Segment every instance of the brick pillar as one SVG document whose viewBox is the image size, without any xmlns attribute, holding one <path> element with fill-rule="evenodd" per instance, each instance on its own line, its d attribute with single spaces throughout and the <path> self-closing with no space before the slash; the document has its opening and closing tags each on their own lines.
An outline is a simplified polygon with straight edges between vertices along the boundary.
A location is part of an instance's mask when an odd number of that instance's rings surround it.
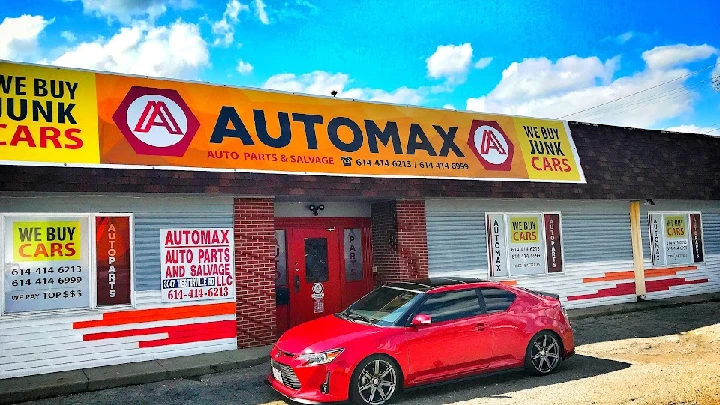
<svg viewBox="0 0 720 405">
<path fill-rule="evenodd" d="M 375 279 L 377 284 L 383 284 L 388 282 L 428 277 L 428 259 L 425 205 L 423 200 L 402 200 L 372 204 L 372 215 L 373 261 L 378 270 Z"/>
<path fill-rule="evenodd" d="M 275 269 L 274 201 L 270 198 L 236 198 L 234 202 L 234 224 L 236 288 L 237 340 L 240 348 L 272 344 L 276 338 Z"/>
</svg>

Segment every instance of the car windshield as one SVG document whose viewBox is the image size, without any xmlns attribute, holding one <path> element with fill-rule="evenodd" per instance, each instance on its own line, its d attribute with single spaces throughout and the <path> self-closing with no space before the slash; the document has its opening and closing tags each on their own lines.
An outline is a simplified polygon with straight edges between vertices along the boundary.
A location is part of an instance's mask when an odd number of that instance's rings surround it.
<svg viewBox="0 0 720 405">
<path fill-rule="evenodd" d="M 381 326 L 391 326 L 420 298 L 421 294 L 416 292 L 399 288 L 386 286 L 377 289 L 353 304 L 339 315 L 351 320 L 365 322 Z"/>
</svg>

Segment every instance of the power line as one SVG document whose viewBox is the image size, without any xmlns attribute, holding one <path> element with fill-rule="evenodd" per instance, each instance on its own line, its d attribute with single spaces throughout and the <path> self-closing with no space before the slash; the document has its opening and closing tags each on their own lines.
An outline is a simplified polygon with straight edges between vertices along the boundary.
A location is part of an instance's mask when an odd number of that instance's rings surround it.
<svg viewBox="0 0 720 405">
<path fill-rule="evenodd" d="M 679 97 L 693 94 L 692 89 L 680 88 L 682 89 L 676 89 L 672 91 L 661 93 L 655 97 L 649 98 L 638 103 L 629 103 L 624 105 L 617 109 L 612 109 L 605 111 L 594 112 L 589 115 L 582 118 L 588 120 L 598 120 L 614 114 L 621 114 L 636 110 L 643 107 L 648 107 L 659 103 L 665 101 L 671 100 Z"/>
<path fill-rule="evenodd" d="M 674 89 L 658 93 L 648 97 L 630 101 L 628 102 L 615 105 L 606 106 L 597 110 L 584 113 L 574 118 L 579 120 L 586 119 L 590 119 L 595 116 L 611 113 L 619 113 L 629 107 L 644 103 L 677 93 L 676 96 L 688 94 L 692 94 L 694 89 L 695 90 L 699 88 L 706 82 L 704 80 L 698 83 L 694 83 L 688 86 Z"/>
<path fill-rule="evenodd" d="M 673 79 L 667 81 L 659 84 L 636 92 L 604 103 L 599 104 L 595 106 L 584 109 L 574 113 L 568 114 L 556 119 L 561 119 L 594 109 L 632 96 L 645 92 L 664 85 L 670 83 L 681 80 L 699 73 L 715 66 L 715 64 L 712 64 L 696 71 L 692 72 L 680 77 Z"/>
</svg>

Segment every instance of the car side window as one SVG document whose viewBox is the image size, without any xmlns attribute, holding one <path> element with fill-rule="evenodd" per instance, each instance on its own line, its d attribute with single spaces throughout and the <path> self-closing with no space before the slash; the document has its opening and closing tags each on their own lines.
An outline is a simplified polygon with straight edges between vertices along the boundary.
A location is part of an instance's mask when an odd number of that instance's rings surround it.
<svg viewBox="0 0 720 405">
<path fill-rule="evenodd" d="M 483 311 L 480 305 L 479 298 L 475 289 L 454 291 L 441 293 L 429 294 L 427 299 L 422 305 L 418 313 L 430 315 L 432 323 L 436 323 L 446 321 L 460 319 L 482 314 Z"/>
<path fill-rule="evenodd" d="M 486 312 L 490 313 L 506 311 L 514 301 L 516 297 L 515 294 L 503 289 L 495 288 L 481 288 L 481 294 L 483 298 Z"/>
</svg>

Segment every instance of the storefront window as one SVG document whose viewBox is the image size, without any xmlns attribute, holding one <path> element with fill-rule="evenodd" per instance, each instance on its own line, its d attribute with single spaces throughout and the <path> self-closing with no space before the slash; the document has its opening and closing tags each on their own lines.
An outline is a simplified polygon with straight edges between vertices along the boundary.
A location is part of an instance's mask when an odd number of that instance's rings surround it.
<svg viewBox="0 0 720 405">
<path fill-rule="evenodd" d="M 531 275 L 562 272 L 563 268 L 561 222 L 561 213 L 488 213 L 486 217 L 486 229 L 488 248 L 488 260 L 491 277 L 501 277 Z"/>
<path fill-rule="evenodd" d="M 651 257 L 653 266 L 680 266 L 704 261 L 704 254 L 702 224 L 701 214 L 697 212 L 652 212 L 648 214 Z"/>
<path fill-rule="evenodd" d="M 130 231 L 131 217 L 127 215 L 122 216 L 62 214 L 26 214 L 22 215 L 7 215 L 2 217 L 3 272 L 1 313 L 6 314 L 75 308 L 89 308 L 102 305 L 131 304 L 131 248 Z"/>
</svg>

